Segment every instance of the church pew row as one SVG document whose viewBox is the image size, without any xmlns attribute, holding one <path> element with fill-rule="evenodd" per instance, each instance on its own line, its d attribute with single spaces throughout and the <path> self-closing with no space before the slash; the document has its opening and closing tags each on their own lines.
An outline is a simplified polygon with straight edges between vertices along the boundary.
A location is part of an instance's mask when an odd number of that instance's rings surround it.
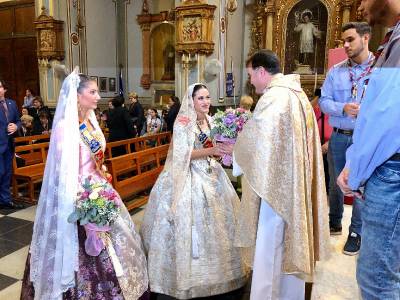
<svg viewBox="0 0 400 300">
<path fill-rule="evenodd" d="M 45 143 L 33 144 L 21 146 L 16 146 L 15 151 L 16 155 L 13 160 L 13 169 L 12 186 L 14 198 L 20 200 L 30 203 L 35 203 L 34 189 L 35 185 L 42 182 L 49 145 L 49 141 Z M 19 189 L 22 187 L 28 187 L 28 196 L 26 197 L 19 196 Z M 26 163 L 23 165 L 18 167 L 17 161 L 17 157 L 21 158 Z"/>
<path fill-rule="evenodd" d="M 121 197 L 124 198 L 131 196 L 152 187 L 162 169 L 163 164 L 167 155 L 169 144 L 159 146 L 105 160 L 113 177 L 113 184 L 118 192 L 121 192 Z M 16 156 L 13 161 L 13 170 L 12 187 L 15 200 L 16 199 L 30 203 L 35 203 L 36 199 L 34 193 L 35 189 L 35 185 L 42 182 L 45 166 L 49 143 L 43 143 L 20 146 L 15 147 L 15 152 Z M 25 197 L 20 195 L 20 188 L 28 188 L 28 195 Z M 24 165 L 20 166 L 17 162 L 17 157 L 22 158 Z M 147 200 L 143 199 L 143 205 Z M 135 177 L 130 180 L 129 176 Z"/>
<path fill-rule="evenodd" d="M 157 146 L 165 144 L 169 144 L 171 140 L 171 132 L 164 132 L 162 133 L 139 137 L 112 142 L 108 142 L 106 146 L 105 155 L 106 158 L 112 158 L 116 155 L 113 155 L 113 149 L 119 148 L 123 148 L 124 154 L 128 154 L 134 152 L 141 151 L 153 147 L 153 145 L 157 145 Z"/>
<path fill-rule="evenodd" d="M 16 146 L 24 145 L 28 145 L 36 143 L 50 142 L 50 135 L 48 134 L 42 134 L 40 135 L 34 135 L 30 136 L 18 137 L 14 138 L 14 142 Z"/>
<path fill-rule="evenodd" d="M 159 175 L 163 169 L 168 152 L 169 144 L 165 144 L 137 152 L 127 154 L 112 158 L 106 160 L 106 164 L 110 173 L 112 176 L 112 184 L 116 190 L 120 195 L 122 199 L 126 199 L 138 194 L 139 193 L 147 190 L 154 185 Z M 147 203 L 148 196 L 132 202 L 125 202 L 126 206 L 129 211 L 141 206 Z"/>
</svg>

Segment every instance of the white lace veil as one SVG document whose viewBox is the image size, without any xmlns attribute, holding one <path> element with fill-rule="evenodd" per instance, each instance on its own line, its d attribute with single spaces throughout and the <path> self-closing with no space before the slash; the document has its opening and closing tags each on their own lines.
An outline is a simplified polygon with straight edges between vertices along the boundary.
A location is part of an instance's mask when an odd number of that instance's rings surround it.
<svg viewBox="0 0 400 300">
<path fill-rule="evenodd" d="M 78 269 L 78 245 L 77 224 L 67 223 L 68 216 L 73 212 L 77 193 L 79 168 L 79 144 L 80 138 L 77 101 L 77 90 L 80 81 L 77 68 L 64 81 L 60 93 L 53 124 L 51 138 L 43 180 L 37 208 L 31 246 L 30 277 L 35 289 L 35 299 L 44 299 L 49 300 L 62 298 L 62 293 L 75 286 L 75 273 Z"/>
<path fill-rule="evenodd" d="M 171 146 L 166 161 L 165 168 L 169 170 L 173 178 L 173 198 L 174 200 L 171 207 L 171 218 L 175 213 L 178 198 L 182 200 L 182 194 L 184 191 L 186 183 L 189 179 L 189 167 L 191 158 L 190 157 L 194 146 L 197 115 L 195 110 L 192 96 L 195 85 L 204 85 L 201 83 L 194 83 L 188 87 L 181 103 L 181 106 L 174 124 L 174 132 Z M 180 121 L 182 119 L 187 119 L 188 123 L 186 124 Z"/>
</svg>

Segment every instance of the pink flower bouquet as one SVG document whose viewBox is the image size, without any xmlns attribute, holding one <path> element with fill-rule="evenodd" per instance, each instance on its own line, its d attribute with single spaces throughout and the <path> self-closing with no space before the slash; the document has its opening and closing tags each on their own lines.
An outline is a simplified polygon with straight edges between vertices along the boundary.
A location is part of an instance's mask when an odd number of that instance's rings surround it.
<svg viewBox="0 0 400 300">
<path fill-rule="evenodd" d="M 241 108 L 235 109 L 228 109 L 224 111 L 218 111 L 213 117 L 213 127 L 211 131 L 211 135 L 217 142 L 221 142 L 231 144 L 235 143 L 239 132 L 242 131 L 244 124 L 248 121 L 251 116 L 250 112 L 246 110 Z M 222 163 L 226 166 L 230 166 L 232 163 L 232 155 L 223 155 L 222 159 Z"/>
<path fill-rule="evenodd" d="M 86 253 L 92 256 L 98 256 L 105 245 L 101 235 L 111 230 L 111 226 L 118 217 L 120 213 L 120 209 L 121 201 L 118 195 L 108 182 L 93 182 L 92 177 L 90 176 L 84 180 L 82 187 L 78 192 L 75 210 L 68 218 L 68 222 L 73 223 L 79 221 L 80 225 L 85 227 L 87 238 L 85 242 L 85 247 Z"/>
</svg>

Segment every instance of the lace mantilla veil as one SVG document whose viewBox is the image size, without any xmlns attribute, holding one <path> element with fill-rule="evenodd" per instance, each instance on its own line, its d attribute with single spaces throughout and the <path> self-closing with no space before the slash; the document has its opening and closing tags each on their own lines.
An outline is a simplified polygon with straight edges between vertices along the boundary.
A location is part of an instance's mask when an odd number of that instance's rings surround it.
<svg viewBox="0 0 400 300">
<path fill-rule="evenodd" d="M 203 83 L 194 83 L 188 87 L 188 88 L 181 103 L 181 106 L 174 124 L 174 131 L 172 143 L 170 147 L 164 168 L 170 172 L 172 176 L 174 185 L 173 188 L 173 201 L 170 214 L 171 218 L 176 214 L 177 199 L 181 199 L 185 189 L 186 183 L 190 179 L 189 173 L 190 157 L 194 146 L 197 115 L 194 106 L 192 95 L 195 86 Z M 181 118 L 189 120 L 187 124 L 179 121 Z"/>
<path fill-rule="evenodd" d="M 35 300 L 44 299 L 49 300 L 62 298 L 62 293 L 75 286 L 75 273 L 78 269 L 78 239 L 76 223 L 68 223 L 67 218 L 74 210 L 78 186 L 79 164 L 79 146 L 80 138 L 77 99 L 77 90 L 80 81 L 77 68 L 63 82 L 59 97 L 54 119 L 44 175 L 36 213 L 30 252 L 31 256 L 30 265 L 30 277 L 35 289 Z M 93 110 L 89 117 L 93 125 L 98 126 Z"/>
</svg>

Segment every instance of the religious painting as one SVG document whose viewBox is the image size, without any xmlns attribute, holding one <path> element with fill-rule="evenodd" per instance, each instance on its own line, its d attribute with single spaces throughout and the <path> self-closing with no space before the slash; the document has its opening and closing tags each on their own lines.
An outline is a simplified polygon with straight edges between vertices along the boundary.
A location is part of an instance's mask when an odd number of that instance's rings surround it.
<svg viewBox="0 0 400 300">
<path fill-rule="evenodd" d="M 100 77 L 99 80 L 99 91 L 102 92 L 107 92 L 107 77 Z"/>
<path fill-rule="evenodd" d="M 175 47 L 175 51 L 183 55 L 199 53 L 209 55 L 214 51 L 213 30 L 215 5 L 209 5 L 201 1 L 197 1 L 191 5 L 187 5 L 177 6 L 175 9 L 175 14 L 176 36 L 174 47 Z"/>
<path fill-rule="evenodd" d="M 193 16 L 195 17 L 188 17 L 184 19 L 183 26 L 183 41 L 188 42 L 200 41 L 201 39 L 201 21 L 200 17 Z"/>
<path fill-rule="evenodd" d="M 296 4 L 291 10 L 288 15 L 287 24 L 285 52 L 285 73 L 312 74 L 316 73 L 320 74 L 324 74 L 325 56 L 326 50 L 328 14 L 327 9 L 322 2 L 313 0 L 304 0 Z"/>
<path fill-rule="evenodd" d="M 173 81 L 175 78 L 175 27 L 172 25 L 163 23 L 153 29 L 151 35 L 151 48 L 152 50 L 151 57 L 153 81 Z"/>
<path fill-rule="evenodd" d="M 50 51 L 55 49 L 56 35 L 56 34 L 54 31 L 50 30 L 42 30 L 40 33 L 40 49 L 43 51 Z"/>
<path fill-rule="evenodd" d="M 109 92 L 115 92 L 116 90 L 116 78 L 111 78 L 107 79 L 109 80 Z"/>
</svg>

